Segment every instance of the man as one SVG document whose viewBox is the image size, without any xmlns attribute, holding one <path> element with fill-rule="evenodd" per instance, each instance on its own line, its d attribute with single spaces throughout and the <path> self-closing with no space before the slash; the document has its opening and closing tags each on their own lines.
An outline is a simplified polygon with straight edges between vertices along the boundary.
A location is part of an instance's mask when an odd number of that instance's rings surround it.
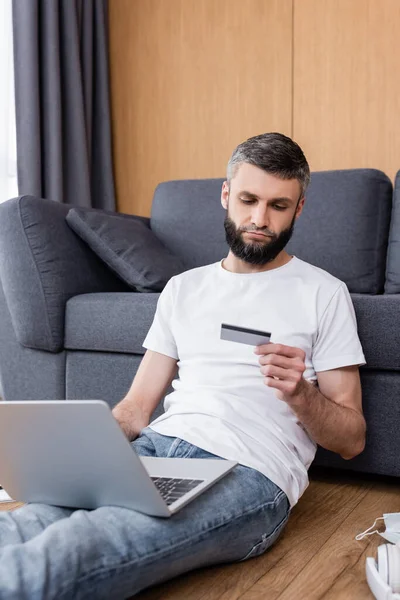
<svg viewBox="0 0 400 600">
<path fill-rule="evenodd" d="M 213 264 L 193 269 L 171 278 L 160 296 L 154 320 L 143 345 L 147 350 L 128 393 L 112 412 L 138 454 L 150 456 L 233 459 L 240 463 L 233 471 L 170 519 L 154 518 L 125 508 L 108 507 L 87 511 L 33 504 L 0 516 L 0 599 L 126 598 L 151 585 L 200 566 L 245 560 L 263 553 L 280 536 L 292 508 L 308 485 L 307 471 L 313 459 L 317 443 L 349 460 L 364 449 L 365 431 L 358 366 L 366 363 L 358 337 L 353 307 L 345 284 L 329 274 L 287 253 L 284 249 L 303 208 L 310 176 L 308 164 L 300 147 L 284 135 L 275 133 L 256 136 L 238 145 L 229 161 L 227 179 L 222 186 L 221 203 L 226 210 L 225 231 L 230 251 L 226 258 Z M 271 343 L 255 349 L 219 339 L 221 322 L 272 332 Z M 165 398 L 165 413 L 149 425 L 151 415 L 171 383 L 174 391 Z"/>
</svg>

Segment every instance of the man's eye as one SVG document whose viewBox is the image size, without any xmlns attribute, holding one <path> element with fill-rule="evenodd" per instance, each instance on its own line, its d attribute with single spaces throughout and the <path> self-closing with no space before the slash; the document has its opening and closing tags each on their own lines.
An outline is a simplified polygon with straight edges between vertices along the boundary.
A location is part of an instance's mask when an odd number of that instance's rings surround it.
<svg viewBox="0 0 400 600">
<path fill-rule="evenodd" d="M 276 205 L 272 205 L 273 207 L 274 208 L 279 211 L 283 211 L 287 209 L 287 207 L 286 206 Z M 256 200 L 247 200 L 243 198 L 240 198 L 241 202 L 247 205 L 250 204 L 254 203 Z"/>
</svg>

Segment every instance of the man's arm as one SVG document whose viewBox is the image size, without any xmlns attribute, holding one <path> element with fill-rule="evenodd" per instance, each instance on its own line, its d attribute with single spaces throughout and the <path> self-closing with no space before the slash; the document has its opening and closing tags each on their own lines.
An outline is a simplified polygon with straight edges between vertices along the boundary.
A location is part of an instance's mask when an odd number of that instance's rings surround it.
<svg viewBox="0 0 400 600">
<path fill-rule="evenodd" d="M 126 396 L 114 408 L 112 412 L 128 439 L 132 440 L 138 436 L 141 430 L 149 424 L 151 415 L 165 394 L 165 393 L 176 374 L 178 369 L 176 359 L 154 351 L 147 350 L 140 364 L 131 386 Z"/>
<path fill-rule="evenodd" d="M 291 406 L 296 415 L 303 424 L 312 438 L 320 445 L 339 454 L 345 459 L 350 459 L 362 452 L 365 445 L 365 438 L 366 426 L 361 407 L 361 387 L 358 366 L 350 366 L 317 373 L 319 389 L 306 381 L 303 391 Z"/>
<path fill-rule="evenodd" d="M 319 389 L 303 378 L 305 367 L 305 353 L 301 349 L 278 344 L 269 344 L 258 347 L 257 354 L 261 354 L 259 361 L 262 366 L 261 371 L 265 377 L 264 382 L 266 386 L 275 388 L 277 397 L 288 404 L 306 429 L 313 440 L 323 447 L 339 454 L 345 459 L 350 459 L 364 450 L 366 425 L 362 410 L 361 395 L 361 387 L 358 366 L 350 366 L 317 373 Z"/>
</svg>

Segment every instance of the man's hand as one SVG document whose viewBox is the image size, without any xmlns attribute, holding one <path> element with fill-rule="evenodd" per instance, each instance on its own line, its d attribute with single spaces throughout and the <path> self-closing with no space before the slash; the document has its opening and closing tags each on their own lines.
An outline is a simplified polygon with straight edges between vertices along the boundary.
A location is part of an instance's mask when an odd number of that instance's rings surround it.
<svg viewBox="0 0 400 600">
<path fill-rule="evenodd" d="M 149 424 L 151 416 L 159 403 L 166 393 L 167 389 L 177 372 L 177 360 L 166 355 L 150 350 L 146 350 L 130 388 L 125 398 L 114 407 L 112 411 L 113 415 L 118 422 L 126 437 L 131 441 L 139 435 L 141 430 Z"/>
<path fill-rule="evenodd" d="M 141 410 L 140 406 L 136 405 L 129 401 L 123 400 L 113 408 L 112 413 L 128 440 L 133 441 L 139 434 L 142 429 L 147 426 L 148 422 Z"/>
<path fill-rule="evenodd" d="M 338 453 L 345 459 L 353 458 L 363 450 L 365 443 L 365 433 L 366 427 L 361 405 L 361 388 L 358 367 L 354 365 L 317 373 L 319 389 L 303 378 L 305 368 L 305 354 L 303 350 L 294 347 L 271 343 L 255 347 L 255 353 L 261 356 L 259 361 L 266 386 L 275 388 L 277 397 L 287 403 L 315 442 L 327 449 Z"/>
<path fill-rule="evenodd" d="M 276 396 L 290 404 L 296 403 L 296 399 L 302 396 L 304 392 L 304 388 L 310 384 L 304 380 L 303 375 L 306 369 L 305 362 L 306 354 L 302 349 L 281 344 L 269 343 L 255 347 L 255 354 L 260 355 L 259 362 L 261 366 L 260 370 L 264 377 L 264 381 L 265 385 L 276 389 Z"/>
</svg>

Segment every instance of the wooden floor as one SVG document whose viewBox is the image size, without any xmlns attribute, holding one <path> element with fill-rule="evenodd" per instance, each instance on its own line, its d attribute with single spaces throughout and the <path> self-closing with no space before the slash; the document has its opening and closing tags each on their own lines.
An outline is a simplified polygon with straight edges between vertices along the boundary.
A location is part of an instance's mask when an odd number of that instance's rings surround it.
<svg viewBox="0 0 400 600">
<path fill-rule="evenodd" d="M 136 596 L 135 600 L 317 600 L 369 600 L 374 598 L 365 580 L 365 560 L 367 556 L 376 556 L 376 547 L 386 541 L 378 535 L 368 536 L 361 541 L 356 541 L 354 537 L 369 527 L 381 513 L 400 512 L 400 479 L 366 476 L 339 471 L 315 469 L 310 470 L 310 485 L 292 512 L 287 527 L 275 545 L 262 556 L 242 563 L 202 569 L 179 577 L 169 582 L 149 589 Z"/>
<path fill-rule="evenodd" d="M 365 580 L 365 560 L 367 556 L 376 556 L 376 546 L 386 541 L 378 535 L 369 536 L 360 541 L 354 540 L 355 534 L 365 531 L 381 513 L 400 512 L 400 479 L 367 476 L 358 474 L 328 470 L 312 469 L 310 473 L 310 485 L 297 505 L 293 510 L 287 526 L 280 538 L 263 556 L 241 563 L 201 569 L 149 589 L 136 596 L 135 600 L 282 600 L 367 600 L 374 599 Z M 13 508 L 13 505 L 0 505 L 2 509 Z"/>
</svg>

